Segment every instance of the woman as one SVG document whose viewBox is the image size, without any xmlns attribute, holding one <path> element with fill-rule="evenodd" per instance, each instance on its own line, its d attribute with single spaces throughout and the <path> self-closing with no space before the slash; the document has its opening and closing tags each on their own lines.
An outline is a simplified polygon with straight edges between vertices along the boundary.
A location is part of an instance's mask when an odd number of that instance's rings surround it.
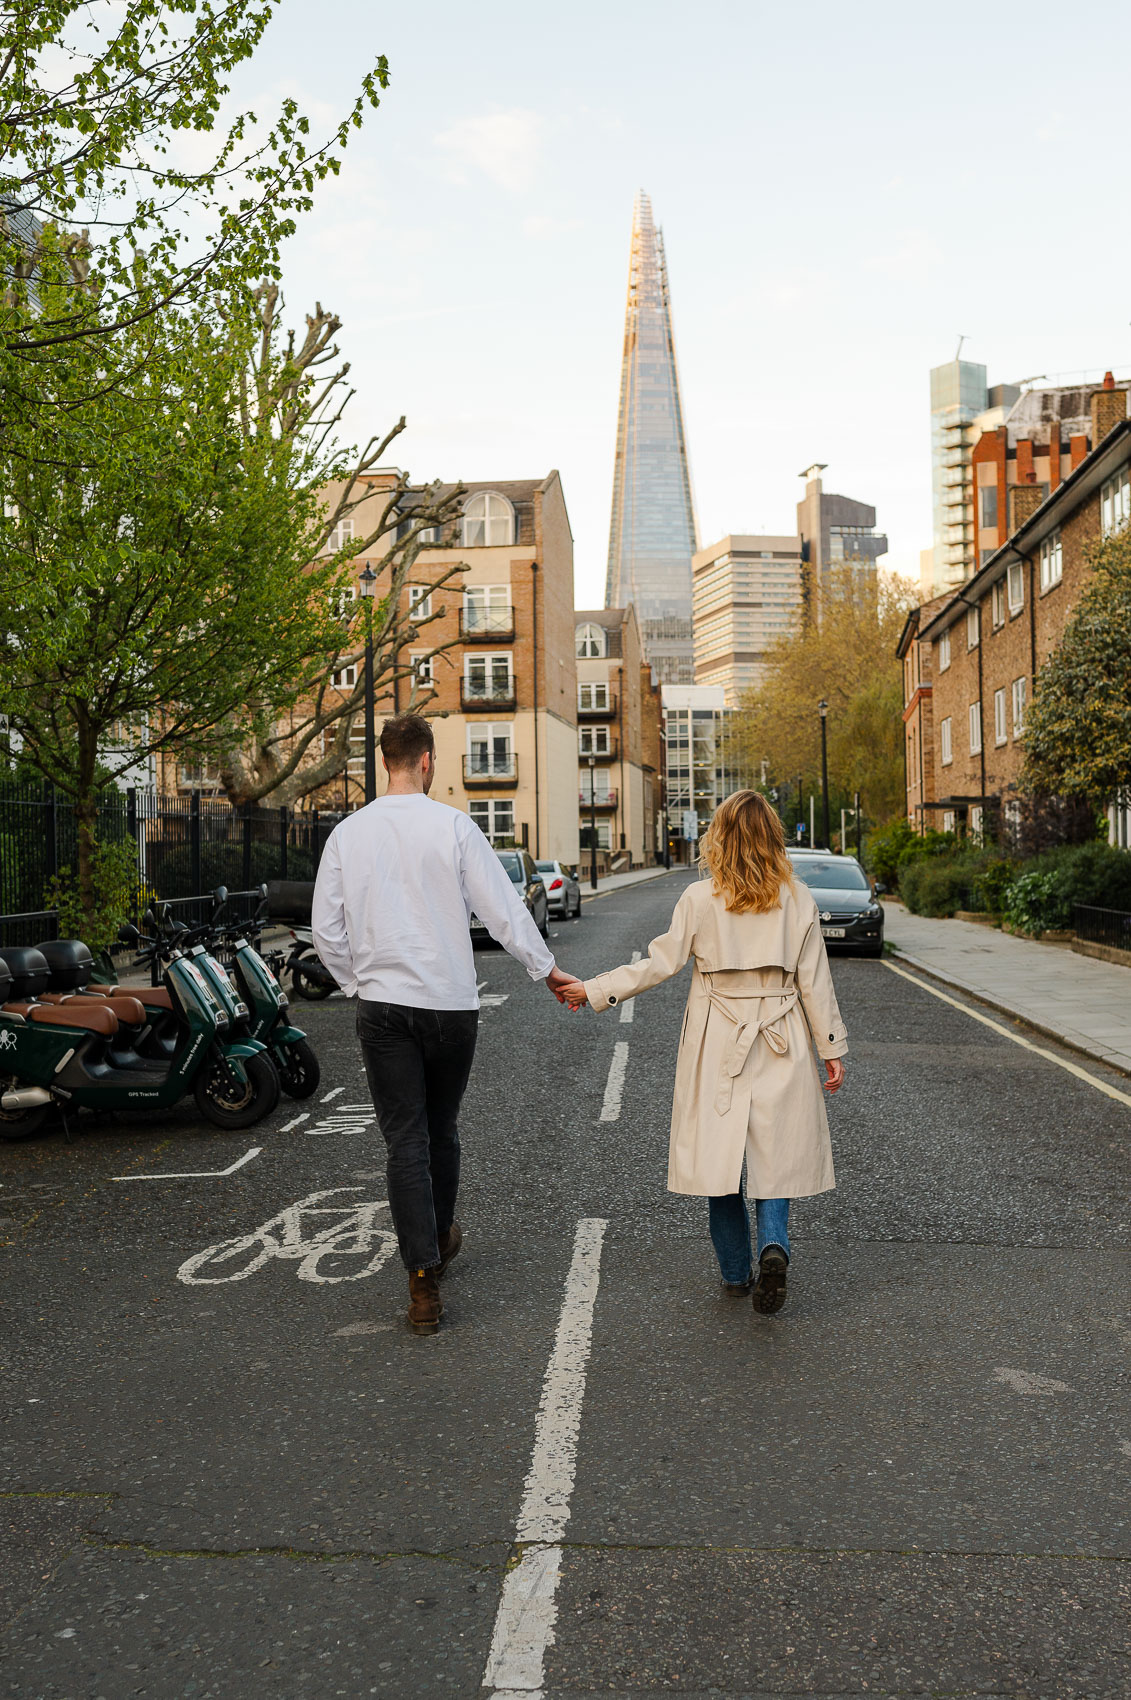
<svg viewBox="0 0 1131 1700">
<path fill-rule="evenodd" d="M 747 790 L 732 795 L 719 806 L 703 839 L 700 861 L 707 878 L 685 891 L 676 906 L 669 931 L 651 943 L 646 959 L 562 988 L 568 1002 L 602 1011 L 676 974 L 693 955 L 695 966 L 679 1045 L 670 1136 L 668 1186 L 675 1193 L 708 1196 L 710 1230 L 726 1292 L 743 1295 L 753 1286 L 753 1306 L 766 1314 L 778 1311 L 786 1299 L 789 1199 L 822 1193 L 835 1187 L 829 1131 L 812 1044 L 826 1065 L 825 1091 L 836 1092 L 843 1082 L 847 1035 L 836 1001 L 814 897 L 792 874 L 780 819 L 761 794 Z M 744 1165 L 746 1193 L 756 1201 L 758 1279 L 751 1268 L 750 1219 L 742 1187 Z"/>
</svg>

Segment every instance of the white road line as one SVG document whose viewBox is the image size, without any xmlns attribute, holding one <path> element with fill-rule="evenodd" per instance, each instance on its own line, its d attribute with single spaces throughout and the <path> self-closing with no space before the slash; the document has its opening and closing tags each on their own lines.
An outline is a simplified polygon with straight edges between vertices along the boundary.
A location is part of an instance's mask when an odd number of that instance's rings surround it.
<svg viewBox="0 0 1131 1700">
<path fill-rule="evenodd" d="M 618 1041 L 615 1045 L 608 1075 L 603 1103 L 599 1118 L 600 1122 L 613 1122 L 619 1118 L 624 1087 L 629 1047 L 627 1041 Z"/>
<path fill-rule="evenodd" d="M 1099 1079 L 1084 1068 L 1013 1032 L 967 1005 L 945 994 L 919 977 L 899 968 L 885 959 L 884 965 L 905 979 L 1016 1044 L 1042 1057 L 1092 1086 L 1098 1091 L 1131 1108 L 1131 1096 Z"/>
<path fill-rule="evenodd" d="M 220 1178 L 229 1176 L 261 1154 L 262 1147 L 253 1147 L 228 1167 L 217 1171 L 140 1174 L 109 1177 L 116 1182 L 139 1181 L 158 1181 L 195 1178 Z"/>
<path fill-rule="evenodd" d="M 556 1336 L 545 1378 L 536 1422 L 534 1446 L 516 1530 L 516 1541 L 523 1547 L 518 1563 L 505 1578 L 483 1682 L 500 1700 L 512 1695 L 534 1700 L 542 1693 L 544 1655 L 554 1639 L 557 1588 L 562 1556 L 561 1544 L 569 1517 L 603 1240 L 607 1222 L 602 1219 L 582 1219 L 578 1225 Z"/>
<path fill-rule="evenodd" d="M 323 1095 L 319 1102 L 326 1103 L 340 1095 L 346 1089 L 343 1087 L 338 1087 Z"/>
<path fill-rule="evenodd" d="M 305 1121 L 309 1119 L 310 1112 L 304 1112 L 294 1118 L 277 1131 L 284 1133 L 293 1129 Z"/>
<path fill-rule="evenodd" d="M 631 1023 L 634 1018 L 636 999 L 632 998 L 625 1000 L 621 1007 L 619 1019 L 620 1023 Z M 633 950 L 630 962 L 635 963 L 641 959 L 641 954 L 640 950 Z"/>
</svg>

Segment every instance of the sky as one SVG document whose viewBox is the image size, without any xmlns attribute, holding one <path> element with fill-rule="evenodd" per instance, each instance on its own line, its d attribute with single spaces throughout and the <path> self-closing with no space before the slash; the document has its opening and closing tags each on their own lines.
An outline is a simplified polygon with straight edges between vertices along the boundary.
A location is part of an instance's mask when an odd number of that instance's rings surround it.
<svg viewBox="0 0 1131 1700">
<path fill-rule="evenodd" d="M 575 538 L 577 606 L 603 603 L 632 203 L 639 186 L 649 193 L 665 239 L 700 543 L 743 530 L 794 533 L 801 469 L 823 460 L 825 488 L 873 503 L 890 543 L 887 565 L 915 576 L 931 538 L 928 369 L 956 355 L 987 364 L 989 382 L 1131 373 L 1131 224 L 1127 210 L 1125 67 L 1131 42 L 1131 6 L 1106 0 L 1084 6 L 972 2 L 763 5 L 762 0 L 572 0 L 569 6 L 447 0 L 285 0 L 233 96 L 264 112 L 292 93 L 319 130 L 348 108 L 364 67 L 385 53 L 391 84 L 283 256 L 289 316 L 299 321 L 315 299 L 341 316 L 340 344 L 357 391 L 346 420 L 353 441 L 407 416 L 394 458 L 416 478 L 514 479 L 560 471 Z"/>
</svg>

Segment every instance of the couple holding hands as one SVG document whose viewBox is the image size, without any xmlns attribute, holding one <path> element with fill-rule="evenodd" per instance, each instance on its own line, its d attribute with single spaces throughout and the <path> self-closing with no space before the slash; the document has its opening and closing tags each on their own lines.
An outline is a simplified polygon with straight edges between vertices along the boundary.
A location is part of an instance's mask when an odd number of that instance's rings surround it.
<svg viewBox="0 0 1131 1700">
<path fill-rule="evenodd" d="M 692 959 L 694 968 L 677 1054 L 668 1166 L 668 1190 L 708 1198 L 710 1232 L 726 1293 L 753 1296 L 754 1308 L 768 1314 L 780 1309 L 786 1296 L 789 1200 L 834 1188 L 832 1155 L 817 1058 L 825 1065 L 824 1092 L 842 1086 L 847 1045 L 812 894 L 792 876 L 780 818 L 759 792 L 739 791 L 720 804 L 701 843 L 701 879 L 682 892 L 667 931 L 652 941 L 645 958 L 582 981 L 558 968 L 488 840 L 466 814 L 428 799 L 435 770 L 434 742 L 428 721 L 407 713 L 386 721 L 379 742 L 389 782 L 385 796 L 339 822 L 326 845 L 314 890 L 313 929 L 321 959 L 347 994 L 358 998 L 357 1029 L 377 1120 L 387 1148 L 389 1203 L 409 1284 L 408 1324 L 416 1333 L 435 1333 L 444 1312 L 439 1280 L 463 1242 L 455 1211 L 460 1161 L 457 1115 L 474 1056 L 479 1002 L 468 918 L 474 911 L 495 938 L 563 1003 L 603 1011 L 677 974 Z M 754 1247 L 747 1198 L 755 1200 Z"/>
</svg>

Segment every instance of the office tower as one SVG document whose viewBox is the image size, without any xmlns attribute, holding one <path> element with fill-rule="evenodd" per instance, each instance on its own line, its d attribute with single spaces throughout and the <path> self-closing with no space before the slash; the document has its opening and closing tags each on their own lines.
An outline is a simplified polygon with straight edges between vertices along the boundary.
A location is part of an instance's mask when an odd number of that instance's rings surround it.
<svg viewBox="0 0 1131 1700">
<path fill-rule="evenodd" d="M 806 479 L 805 497 L 797 506 L 797 524 L 805 563 L 804 584 L 807 617 L 819 622 L 821 601 L 832 569 L 847 566 L 874 573 L 877 559 L 888 551 L 887 536 L 876 532 L 876 512 L 873 506 L 841 495 L 824 492 L 820 474 L 825 468 L 824 463 L 815 463 L 800 475 Z"/>
<path fill-rule="evenodd" d="M 977 523 L 975 517 L 971 454 L 981 432 L 998 427 L 1021 393 L 1016 385 L 987 386 L 985 365 L 957 359 L 930 370 L 932 504 L 934 561 L 931 588 L 935 594 L 961 585 L 977 566 Z"/>
<path fill-rule="evenodd" d="M 696 529 L 672 329 L 668 283 L 662 236 L 654 223 L 650 199 L 641 191 L 635 201 L 619 409 L 606 595 L 607 607 L 635 606 L 647 657 L 661 682 L 691 684 L 694 677 L 692 634 L 692 558 L 696 548 Z"/>
<path fill-rule="evenodd" d="M 797 536 L 729 535 L 696 553 L 693 563 L 694 644 L 696 685 L 722 686 L 727 708 L 738 708 L 743 693 L 763 682 L 767 650 L 797 625 L 802 611 L 803 577 L 802 542 Z"/>
</svg>

